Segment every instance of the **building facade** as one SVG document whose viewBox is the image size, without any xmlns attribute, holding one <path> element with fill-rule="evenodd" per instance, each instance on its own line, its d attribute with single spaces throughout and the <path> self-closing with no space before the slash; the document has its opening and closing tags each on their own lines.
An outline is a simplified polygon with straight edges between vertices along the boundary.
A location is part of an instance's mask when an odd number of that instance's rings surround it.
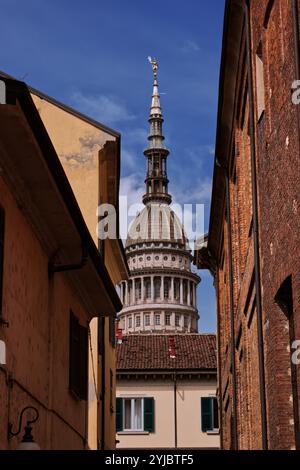
<svg viewBox="0 0 300 470">
<path fill-rule="evenodd" d="M 300 264 L 299 247 L 300 225 L 299 211 L 300 195 L 300 142 L 299 125 L 300 109 L 294 94 L 300 76 L 299 61 L 299 14 L 300 2 L 280 0 L 247 2 L 231 0 L 226 3 L 219 95 L 218 123 L 210 225 L 208 239 L 195 255 L 198 267 L 209 267 L 213 273 L 217 295 L 219 396 L 221 427 L 221 444 L 224 449 L 300 449 L 299 411 L 300 407 L 300 374 L 295 341 L 300 339 Z"/>
<path fill-rule="evenodd" d="M 219 449 L 219 439 L 218 408 L 216 394 L 217 377 L 215 348 L 216 340 L 215 335 L 180 333 L 175 335 L 163 334 L 143 334 L 130 334 L 117 348 L 117 448 L 194 448 Z M 170 339 L 173 343 L 175 357 L 169 357 Z"/>
<path fill-rule="evenodd" d="M 144 151 L 147 169 L 145 182 L 146 189 L 143 201 L 145 206 L 135 219 L 130 227 L 125 249 L 130 271 L 129 281 L 119 284 L 123 308 L 119 315 L 119 331 L 117 349 L 117 448 L 175 448 L 180 447 L 219 448 L 218 419 L 216 392 L 216 372 L 215 335 L 198 335 L 198 316 L 196 290 L 200 279 L 192 269 L 192 256 L 187 237 L 181 222 L 170 205 L 171 197 L 168 191 L 167 160 L 169 152 L 165 146 L 162 130 L 163 121 L 157 79 L 157 62 L 153 59 L 154 82 L 149 121 L 150 127 L 148 148 Z"/>
<path fill-rule="evenodd" d="M 116 287 L 120 281 L 128 278 L 128 268 L 123 246 L 118 233 L 118 201 L 120 170 L 120 136 L 117 132 L 38 91 L 31 88 L 31 95 L 58 155 L 71 186 L 89 231 L 100 252 L 111 279 Z M 115 318 L 111 317 L 107 319 L 103 311 L 101 316 L 91 320 L 90 325 L 89 372 L 89 407 L 88 444 L 91 449 L 113 449 L 115 445 L 115 417 L 114 398 L 116 391 L 115 323 Z M 115 237 L 102 240 L 98 225 L 101 217 L 100 208 L 102 204 L 109 204 L 115 208 Z"/>
<path fill-rule="evenodd" d="M 114 285 L 87 227 L 63 168 L 26 85 L 18 81 L 1 76 L 5 89 L 6 100 L 0 106 L 0 165 L 0 337 L 2 348 L 0 375 L 1 410 L 0 449 L 15 449 L 24 432 L 15 437 L 7 431 L 17 432 L 21 410 L 28 406 L 38 409 L 39 419 L 33 426 L 34 439 L 42 449 L 88 449 L 88 384 L 89 325 L 93 318 L 102 315 L 113 318 L 122 306 Z"/>
</svg>

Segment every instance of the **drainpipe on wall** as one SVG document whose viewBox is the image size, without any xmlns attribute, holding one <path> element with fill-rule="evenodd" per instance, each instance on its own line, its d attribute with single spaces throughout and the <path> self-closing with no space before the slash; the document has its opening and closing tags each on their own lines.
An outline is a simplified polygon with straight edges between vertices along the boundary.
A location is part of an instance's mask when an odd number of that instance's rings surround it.
<svg viewBox="0 0 300 470">
<path fill-rule="evenodd" d="M 216 298 L 217 310 L 217 353 L 218 377 L 219 399 L 219 416 L 220 438 L 220 445 L 221 451 L 223 448 L 223 398 L 222 387 L 221 364 L 221 357 L 220 334 L 220 315 L 219 292 L 219 272 L 217 266 L 216 272 L 214 277 L 215 281 Z"/>
<path fill-rule="evenodd" d="M 177 433 L 178 435 L 177 428 L 177 378 L 176 367 L 174 370 L 174 427 L 175 437 L 174 435 L 175 441 L 175 446 L 176 450 L 178 446 L 177 439 L 178 441 Z"/>
<path fill-rule="evenodd" d="M 98 333 L 103 337 L 102 342 L 103 346 L 101 358 L 101 441 L 100 439 L 101 450 L 105 450 L 105 403 L 106 399 L 105 388 L 105 363 L 106 359 L 105 354 L 105 317 L 103 317 L 101 322 L 99 317 L 98 321 L 98 326 L 99 324 Z"/>
<path fill-rule="evenodd" d="M 236 374 L 235 345 L 235 332 L 234 309 L 234 302 L 233 281 L 234 283 L 233 274 L 232 247 L 232 237 L 231 232 L 232 228 L 231 221 L 230 193 L 229 184 L 229 177 L 228 170 L 224 169 L 225 173 L 226 189 L 226 205 L 228 224 L 228 248 L 229 270 L 230 296 L 230 308 L 231 330 L 231 364 L 232 370 L 233 392 L 233 440 L 232 444 L 233 446 L 233 450 L 238 450 L 237 425 L 237 379 Z"/>
<path fill-rule="evenodd" d="M 257 185 L 256 162 L 255 139 L 254 97 L 253 96 L 253 76 L 251 50 L 252 50 L 251 41 L 250 6 L 249 0 L 245 0 L 245 18 L 246 38 L 248 77 L 249 103 L 250 132 L 251 150 L 252 195 L 253 207 L 253 224 L 254 246 L 254 260 L 256 300 L 257 320 L 258 348 L 259 370 L 260 391 L 261 413 L 262 443 L 263 450 L 268 450 L 267 420 L 266 405 L 266 391 L 265 380 L 264 357 L 263 330 L 262 308 L 261 291 L 261 281 L 260 266 L 259 243 L 258 214 L 258 198 Z"/>
</svg>

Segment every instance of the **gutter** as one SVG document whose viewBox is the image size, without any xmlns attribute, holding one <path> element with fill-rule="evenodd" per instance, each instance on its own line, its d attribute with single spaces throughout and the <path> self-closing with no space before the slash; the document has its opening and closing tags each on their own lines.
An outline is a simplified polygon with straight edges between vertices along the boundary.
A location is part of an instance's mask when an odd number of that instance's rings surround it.
<svg viewBox="0 0 300 470">
<path fill-rule="evenodd" d="M 249 105 L 250 128 L 251 154 L 252 190 L 253 212 L 253 224 L 255 279 L 256 300 L 257 320 L 258 348 L 259 370 L 260 391 L 261 413 L 262 443 L 263 450 L 268 450 L 267 420 L 266 405 L 266 389 L 265 380 L 264 357 L 263 328 L 262 308 L 261 289 L 260 259 L 259 244 L 258 202 L 257 178 L 256 167 L 255 132 L 254 104 L 253 89 L 253 76 L 251 50 L 252 52 L 251 35 L 250 12 L 250 5 L 249 0 L 245 0 L 244 6 L 245 10 L 246 43 L 247 53 L 248 79 Z"/>
<path fill-rule="evenodd" d="M 224 440 L 223 435 L 223 398 L 222 387 L 221 364 L 221 357 L 220 334 L 220 315 L 219 292 L 219 274 L 217 269 L 216 272 L 215 278 L 216 286 L 216 292 L 217 314 L 217 374 L 219 394 L 219 417 L 220 439 L 220 448 L 223 449 L 223 444 Z"/>
<path fill-rule="evenodd" d="M 235 350 L 236 346 L 235 337 L 235 326 L 234 322 L 235 318 L 234 311 L 234 298 L 233 285 L 234 281 L 233 274 L 232 247 L 232 239 L 231 232 L 232 234 L 231 213 L 230 199 L 229 176 L 227 166 L 220 165 L 220 161 L 216 160 L 216 165 L 223 170 L 225 179 L 226 193 L 226 206 L 228 230 L 228 252 L 229 274 L 230 296 L 230 327 L 231 361 L 232 377 L 233 399 L 233 435 L 232 444 L 233 450 L 238 450 L 238 445 L 237 416 L 238 412 L 237 405 L 237 384 L 236 367 Z M 220 391 L 222 395 L 222 388 Z"/>
</svg>

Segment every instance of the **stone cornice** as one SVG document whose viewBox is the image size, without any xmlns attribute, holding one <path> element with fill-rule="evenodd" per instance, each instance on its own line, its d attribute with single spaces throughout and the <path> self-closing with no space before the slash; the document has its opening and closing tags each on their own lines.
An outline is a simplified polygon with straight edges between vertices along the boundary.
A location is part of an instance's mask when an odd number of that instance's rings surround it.
<svg viewBox="0 0 300 470">
<path fill-rule="evenodd" d="M 181 270 L 177 268 L 171 268 L 164 266 L 166 267 L 151 267 L 139 268 L 135 270 L 130 270 L 130 276 L 131 278 L 135 277 L 148 276 L 159 274 L 165 276 L 165 277 L 172 276 L 180 277 L 193 280 L 197 282 L 197 284 L 201 282 L 201 278 L 197 274 L 187 270 Z"/>
</svg>

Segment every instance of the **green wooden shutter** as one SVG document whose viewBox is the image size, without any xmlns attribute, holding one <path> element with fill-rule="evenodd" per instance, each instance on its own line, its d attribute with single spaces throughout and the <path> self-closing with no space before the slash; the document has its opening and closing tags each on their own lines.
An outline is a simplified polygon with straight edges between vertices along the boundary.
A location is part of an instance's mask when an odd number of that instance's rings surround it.
<svg viewBox="0 0 300 470">
<path fill-rule="evenodd" d="M 149 397 L 145 398 L 144 399 L 144 431 L 152 432 L 153 434 L 154 430 L 154 398 L 151 397 L 147 398 Z"/>
<path fill-rule="evenodd" d="M 116 432 L 121 432 L 123 429 L 123 415 L 122 411 L 123 405 L 123 399 L 121 398 L 116 398 Z"/>
<path fill-rule="evenodd" d="M 211 431 L 213 428 L 212 415 L 212 399 L 208 397 L 202 397 L 201 400 L 201 422 L 202 432 L 204 432 Z"/>
</svg>

